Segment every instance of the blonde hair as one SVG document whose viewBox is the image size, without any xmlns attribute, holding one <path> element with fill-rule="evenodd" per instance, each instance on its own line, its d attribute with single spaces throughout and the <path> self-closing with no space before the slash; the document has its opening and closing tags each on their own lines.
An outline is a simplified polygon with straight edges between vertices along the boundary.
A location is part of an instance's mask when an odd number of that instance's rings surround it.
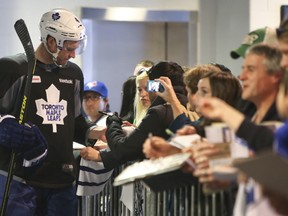
<svg viewBox="0 0 288 216">
<path fill-rule="evenodd" d="M 155 63 L 149 60 L 144 60 L 140 62 L 135 66 L 135 68 L 133 74 L 134 75 L 140 75 L 143 69 L 148 71 L 154 64 Z"/>
<path fill-rule="evenodd" d="M 135 116 L 134 121 L 134 123 L 137 127 L 141 122 L 142 120 L 146 115 L 149 108 L 150 107 L 145 107 L 142 103 L 140 99 L 140 97 L 138 91 L 139 81 L 149 77 L 146 71 L 145 71 L 136 77 L 136 91 L 134 103 Z"/>
</svg>

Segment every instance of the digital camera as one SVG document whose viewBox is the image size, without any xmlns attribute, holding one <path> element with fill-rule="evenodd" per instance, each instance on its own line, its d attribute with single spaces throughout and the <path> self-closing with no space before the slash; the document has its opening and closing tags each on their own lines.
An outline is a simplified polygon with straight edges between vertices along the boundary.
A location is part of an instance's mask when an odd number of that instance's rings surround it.
<svg viewBox="0 0 288 216">
<path fill-rule="evenodd" d="M 164 88 L 162 84 L 158 81 L 152 80 L 148 80 L 147 83 L 147 92 L 164 92 L 165 89 Z"/>
</svg>

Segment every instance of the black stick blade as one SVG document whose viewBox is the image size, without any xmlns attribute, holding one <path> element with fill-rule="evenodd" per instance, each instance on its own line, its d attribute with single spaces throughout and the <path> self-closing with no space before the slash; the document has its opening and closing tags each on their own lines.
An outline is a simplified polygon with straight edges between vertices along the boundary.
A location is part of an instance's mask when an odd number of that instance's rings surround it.
<svg viewBox="0 0 288 216">
<path fill-rule="evenodd" d="M 29 58 L 34 58 L 35 53 L 34 49 L 29 33 L 26 25 L 23 19 L 20 19 L 16 21 L 14 25 L 15 30 L 25 50 L 25 52 L 27 56 L 28 62 L 29 60 Z"/>
</svg>

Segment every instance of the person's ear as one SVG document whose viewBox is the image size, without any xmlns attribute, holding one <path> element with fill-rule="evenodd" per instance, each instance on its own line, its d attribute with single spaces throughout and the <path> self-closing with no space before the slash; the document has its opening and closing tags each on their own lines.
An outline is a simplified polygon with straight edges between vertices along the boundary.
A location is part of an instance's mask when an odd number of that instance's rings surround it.
<svg viewBox="0 0 288 216">
<path fill-rule="evenodd" d="M 55 53 L 57 52 L 57 48 L 56 41 L 53 37 L 49 36 L 48 35 L 47 42 L 47 48 L 48 48 L 50 52 Z"/>
</svg>

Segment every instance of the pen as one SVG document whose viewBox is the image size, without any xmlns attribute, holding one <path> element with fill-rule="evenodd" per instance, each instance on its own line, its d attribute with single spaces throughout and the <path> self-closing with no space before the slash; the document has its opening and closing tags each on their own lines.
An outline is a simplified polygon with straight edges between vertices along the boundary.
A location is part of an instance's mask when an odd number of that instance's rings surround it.
<svg viewBox="0 0 288 216">
<path fill-rule="evenodd" d="M 175 133 L 173 133 L 170 129 L 167 128 L 165 131 L 166 133 L 172 137 L 176 136 L 175 135 Z"/>
<path fill-rule="evenodd" d="M 171 141 L 174 143 L 172 145 L 180 149 L 183 149 L 183 145 L 180 143 L 174 140 L 172 141 L 172 140 L 176 135 L 176 134 L 171 131 L 171 130 L 167 128 L 165 131 L 169 136 L 170 134 L 170 141 Z M 192 168 L 196 169 L 195 163 L 194 163 L 192 159 L 188 158 L 186 161 L 186 163 L 188 163 Z"/>
<path fill-rule="evenodd" d="M 112 115 L 106 112 L 102 111 L 97 111 L 100 113 L 104 115 L 111 116 L 112 116 Z"/>
<path fill-rule="evenodd" d="M 180 149 L 183 149 L 184 146 L 180 143 L 172 139 L 177 135 L 171 131 L 171 130 L 167 128 L 165 131 L 170 137 L 170 143 L 172 141 L 173 142 L 172 145 Z"/>
</svg>

